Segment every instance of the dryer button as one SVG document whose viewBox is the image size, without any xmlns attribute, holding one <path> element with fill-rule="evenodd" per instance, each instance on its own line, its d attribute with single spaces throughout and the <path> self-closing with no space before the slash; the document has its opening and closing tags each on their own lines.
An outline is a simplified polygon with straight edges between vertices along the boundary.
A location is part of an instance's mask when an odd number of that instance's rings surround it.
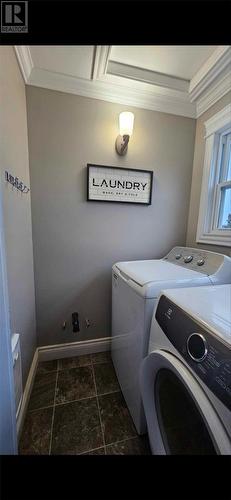
<svg viewBox="0 0 231 500">
<path fill-rule="evenodd" d="M 184 262 L 187 263 L 191 262 L 193 260 L 193 256 L 192 255 L 188 255 L 190 256 L 187 256 L 184 258 Z"/>
<path fill-rule="evenodd" d="M 200 258 L 197 262 L 197 265 L 200 266 L 204 265 L 205 261 L 203 258 L 201 260 Z"/>
</svg>

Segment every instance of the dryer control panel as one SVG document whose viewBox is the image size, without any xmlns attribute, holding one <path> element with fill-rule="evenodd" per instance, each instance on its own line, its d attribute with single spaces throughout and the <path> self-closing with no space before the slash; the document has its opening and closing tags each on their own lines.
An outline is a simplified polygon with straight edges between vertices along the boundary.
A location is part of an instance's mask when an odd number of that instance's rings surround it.
<svg viewBox="0 0 231 500">
<path fill-rule="evenodd" d="M 164 295 L 162 295 L 159 301 L 155 317 L 162 330 L 172 344 L 189 366 L 214 394 L 231 410 L 231 350 L 229 345 L 204 328 L 179 307 Z"/>
<path fill-rule="evenodd" d="M 231 259 L 228 257 L 218 253 L 187 247 L 175 247 L 162 259 L 175 264 L 181 266 L 189 268 L 189 269 L 203 273 L 207 275 L 212 275 L 216 273 L 220 267 L 224 264 L 226 260 L 229 261 L 229 265 L 231 268 Z"/>
</svg>

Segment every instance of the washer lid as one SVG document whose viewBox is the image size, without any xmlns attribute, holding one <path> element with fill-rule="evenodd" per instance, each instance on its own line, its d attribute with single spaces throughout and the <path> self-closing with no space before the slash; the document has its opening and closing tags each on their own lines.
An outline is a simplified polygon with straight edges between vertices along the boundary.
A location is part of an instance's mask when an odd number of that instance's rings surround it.
<svg viewBox="0 0 231 500">
<path fill-rule="evenodd" d="M 145 285 L 152 282 L 168 282 L 172 280 L 178 281 L 179 280 L 190 280 L 200 278 L 205 276 L 200 272 L 195 271 L 161 260 L 146 260 L 142 261 L 136 261 L 120 262 L 116 263 L 116 267 L 123 273 L 126 275 L 127 279 L 131 279 L 141 286 Z"/>
</svg>

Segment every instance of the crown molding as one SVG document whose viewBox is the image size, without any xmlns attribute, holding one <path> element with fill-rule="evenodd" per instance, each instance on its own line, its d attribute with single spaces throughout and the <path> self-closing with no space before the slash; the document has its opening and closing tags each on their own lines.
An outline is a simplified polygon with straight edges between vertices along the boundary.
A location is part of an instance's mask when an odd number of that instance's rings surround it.
<svg viewBox="0 0 231 500">
<path fill-rule="evenodd" d="M 196 109 L 195 104 L 191 103 L 185 94 L 168 89 L 163 89 L 156 86 L 149 85 L 150 89 L 148 92 L 146 87 L 142 90 L 142 82 L 139 82 L 139 88 L 134 88 L 130 86 L 126 86 L 120 83 L 114 83 L 102 80 L 89 80 L 77 78 L 36 68 L 33 68 L 28 83 L 30 85 L 75 94 L 86 97 L 99 99 L 105 101 L 127 105 L 152 110 L 193 118 L 196 116 Z M 183 94 L 182 98 L 179 94 Z"/>
<path fill-rule="evenodd" d="M 150 84 L 168 88 L 178 90 L 182 92 L 188 92 L 189 86 L 189 80 L 179 78 L 149 70 L 137 67 L 130 65 L 119 63 L 115 61 L 109 60 L 107 70 L 107 75 L 112 75 L 138 81 L 143 82 Z"/>
<path fill-rule="evenodd" d="M 193 102 L 197 100 L 213 83 L 224 71 L 231 72 L 231 46 L 219 46 L 216 50 L 190 81 L 189 91 L 190 99 Z"/>
<path fill-rule="evenodd" d="M 106 74 L 109 58 L 112 46 L 95 46 L 94 57 L 93 55 L 92 76 L 92 80 L 95 80 L 100 78 L 104 75 Z"/>
<path fill-rule="evenodd" d="M 196 103 L 196 118 L 200 116 L 212 106 L 228 92 L 231 90 L 231 46 L 219 46 L 191 80 L 189 88 L 189 93 L 190 101 Z"/>
<path fill-rule="evenodd" d="M 14 46 L 14 48 L 18 61 L 21 71 L 26 85 L 28 83 L 30 76 L 34 66 L 33 63 L 30 51 L 29 46 L 17 45 L 18 46 Z"/>
<path fill-rule="evenodd" d="M 109 61 L 111 46 L 95 46 L 94 54 L 92 62 L 92 73 L 91 80 L 73 77 L 59 73 L 52 72 L 34 67 L 29 46 L 18 45 L 14 47 L 21 71 L 26 84 L 47 88 L 112 102 L 194 118 L 198 118 L 202 114 L 231 89 L 231 46 L 219 46 L 197 73 L 190 82 L 185 80 L 128 65 L 121 64 L 114 61 Z"/>
<path fill-rule="evenodd" d="M 220 99 L 231 90 L 231 71 L 229 71 L 222 76 L 218 77 L 212 86 L 210 86 L 207 90 L 201 97 L 197 99 L 196 104 L 196 119 L 200 116 L 212 106 Z"/>
<path fill-rule="evenodd" d="M 231 104 L 229 104 L 224 108 L 218 112 L 204 123 L 206 133 L 205 137 L 207 137 L 221 129 L 226 126 L 231 122 Z"/>
<path fill-rule="evenodd" d="M 105 75 L 101 77 L 98 81 L 100 81 L 109 85 L 122 88 L 129 91 L 136 90 L 142 93 L 145 93 L 150 96 L 154 94 L 165 96 L 171 99 L 177 100 L 180 102 L 185 102 L 190 103 L 189 95 L 188 92 L 184 92 L 181 90 L 176 89 L 159 85 L 153 83 L 151 84 L 147 82 L 128 78 L 118 76 L 106 73 Z"/>
<path fill-rule="evenodd" d="M 16 55 L 26 84 L 58 91 L 76 94 L 86 97 L 99 99 L 106 101 L 152 110 L 193 118 L 195 118 L 196 112 L 195 104 L 190 103 L 187 92 L 183 91 L 185 88 L 185 80 L 179 80 L 180 89 L 171 87 L 166 75 L 165 85 L 160 85 L 160 79 L 157 83 L 157 74 L 153 75 L 154 77 L 151 82 L 147 81 L 147 75 L 142 79 L 133 80 L 123 77 L 114 77 L 107 73 L 107 69 L 109 61 L 111 46 L 96 46 L 94 53 L 92 65 L 92 75 L 91 80 L 77 78 L 63 74 L 52 72 L 34 67 L 29 47 L 27 46 L 15 46 Z"/>
</svg>

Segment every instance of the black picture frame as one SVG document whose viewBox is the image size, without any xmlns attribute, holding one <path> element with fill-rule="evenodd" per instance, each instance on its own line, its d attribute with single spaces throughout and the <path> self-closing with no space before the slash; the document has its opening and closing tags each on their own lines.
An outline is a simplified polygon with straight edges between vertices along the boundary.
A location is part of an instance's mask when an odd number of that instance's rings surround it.
<svg viewBox="0 0 231 500">
<path fill-rule="evenodd" d="M 88 163 L 87 166 L 87 201 L 93 202 L 108 203 L 118 203 L 122 204 L 122 203 L 139 205 L 142 206 L 147 206 L 151 205 L 152 201 L 153 178 L 153 171 L 151 170 L 138 169 L 132 168 L 103 165 L 96 164 L 92 164 Z M 92 198 L 91 199 L 89 190 L 90 186 L 89 180 L 90 178 L 90 171 L 91 167 L 95 167 L 104 169 L 122 170 L 130 172 L 137 172 L 150 175 L 150 179 L 149 198 L 148 202 L 141 202 L 120 200 L 100 199 Z"/>
</svg>

